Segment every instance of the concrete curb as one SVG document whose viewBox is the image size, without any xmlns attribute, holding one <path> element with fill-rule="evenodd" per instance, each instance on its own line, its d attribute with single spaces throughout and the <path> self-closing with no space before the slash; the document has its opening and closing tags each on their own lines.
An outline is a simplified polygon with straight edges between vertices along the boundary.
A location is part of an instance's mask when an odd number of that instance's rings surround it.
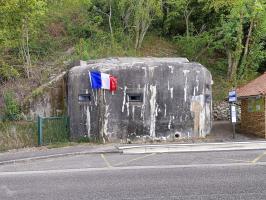
<svg viewBox="0 0 266 200">
<path fill-rule="evenodd" d="M 22 163 L 30 162 L 38 160 L 43 160 L 52 158 L 56 158 L 72 156 L 81 155 L 98 154 L 115 153 L 122 153 L 122 151 L 117 149 L 118 150 L 104 151 L 84 151 L 78 152 L 64 153 L 48 155 L 32 157 L 16 159 L 3 161 L 0 161 L 0 166 L 3 165 L 11 164 Z"/>
<path fill-rule="evenodd" d="M 248 150 L 261 150 L 266 149 L 266 142 L 264 141 L 251 141 L 247 142 L 238 142 L 216 143 L 203 143 L 183 144 L 179 144 L 157 145 L 141 145 L 121 146 L 117 148 L 122 151 L 125 154 L 132 154 L 151 153 L 159 153 L 190 152 L 208 152 L 213 151 L 211 152 L 220 151 L 227 151 Z"/>
</svg>

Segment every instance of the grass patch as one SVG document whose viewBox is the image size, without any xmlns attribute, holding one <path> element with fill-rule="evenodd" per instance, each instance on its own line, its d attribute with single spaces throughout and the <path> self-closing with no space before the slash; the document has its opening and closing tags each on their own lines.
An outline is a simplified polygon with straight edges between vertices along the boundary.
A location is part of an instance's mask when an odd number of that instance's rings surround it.
<svg viewBox="0 0 266 200">
<path fill-rule="evenodd" d="M 24 122 L 0 122 L 0 151 L 6 151 L 10 149 L 15 149 L 27 147 L 32 147 L 37 145 L 37 126 L 35 122 L 26 122 L 22 121 Z"/>
</svg>

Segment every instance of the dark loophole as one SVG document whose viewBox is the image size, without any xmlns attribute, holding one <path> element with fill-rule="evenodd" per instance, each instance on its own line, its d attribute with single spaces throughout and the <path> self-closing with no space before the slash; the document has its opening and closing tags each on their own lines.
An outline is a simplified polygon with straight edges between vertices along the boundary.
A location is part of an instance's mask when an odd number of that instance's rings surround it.
<svg viewBox="0 0 266 200">
<path fill-rule="evenodd" d="M 87 102 L 91 101 L 91 95 L 89 94 L 79 94 L 78 99 L 79 102 Z"/>
<path fill-rule="evenodd" d="M 142 94 L 138 94 L 134 93 L 135 94 L 127 94 L 128 98 L 128 101 L 131 102 L 142 102 L 143 98 L 142 99 Z"/>
<path fill-rule="evenodd" d="M 179 138 L 180 137 L 179 133 L 175 133 L 175 138 Z"/>
</svg>

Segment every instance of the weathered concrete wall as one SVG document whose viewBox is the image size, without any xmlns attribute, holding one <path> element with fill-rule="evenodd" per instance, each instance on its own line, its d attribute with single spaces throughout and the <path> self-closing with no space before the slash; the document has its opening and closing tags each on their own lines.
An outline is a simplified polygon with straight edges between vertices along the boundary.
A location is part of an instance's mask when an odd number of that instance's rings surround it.
<svg viewBox="0 0 266 200">
<path fill-rule="evenodd" d="M 43 85 L 36 89 L 32 92 L 31 96 L 28 97 L 24 103 L 24 110 L 27 116 L 28 116 L 32 119 L 36 119 L 38 115 L 39 116 L 45 117 L 56 116 L 67 114 L 67 107 L 66 103 L 67 95 L 67 73 L 63 72 L 52 80 L 46 84 Z"/>
<path fill-rule="evenodd" d="M 75 66 L 70 70 L 68 80 L 68 110 L 70 118 L 71 138 L 77 138 L 85 136 L 92 137 L 97 137 L 100 133 L 107 140 L 113 141 L 120 139 L 124 140 L 128 138 L 132 139 L 155 138 L 172 139 L 176 136 L 181 138 L 200 137 L 204 137 L 210 132 L 211 126 L 212 99 L 211 90 L 212 77 L 208 70 L 198 63 L 190 63 L 186 58 L 113 58 L 109 59 L 104 59 L 87 62 L 81 62 L 80 66 Z M 110 93 L 109 91 L 91 90 L 90 82 L 88 78 L 88 72 L 95 69 L 113 75 L 118 78 L 118 90 L 114 93 Z M 79 102 L 78 97 L 81 94 L 89 94 L 91 98 L 89 102 Z M 142 101 L 138 102 L 131 102 L 128 97 L 133 94 L 140 94 Z"/>
</svg>

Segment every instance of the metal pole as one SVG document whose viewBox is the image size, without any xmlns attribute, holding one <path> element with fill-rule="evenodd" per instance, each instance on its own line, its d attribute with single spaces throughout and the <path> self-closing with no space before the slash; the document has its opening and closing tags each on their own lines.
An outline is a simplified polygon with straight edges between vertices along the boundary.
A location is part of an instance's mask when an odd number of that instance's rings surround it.
<svg viewBox="0 0 266 200">
<path fill-rule="evenodd" d="M 233 123 L 233 139 L 235 139 L 235 123 Z"/>
<path fill-rule="evenodd" d="M 232 119 L 237 117 L 233 115 L 235 113 L 236 115 L 236 105 L 233 103 L 230 104 L 230 109 L 231 121 L 233 128 L 233 139 L 235 139 L 235 131 L 236 133 L 235 128 L 236 122 L 234 121 L 236 120 Z M 234 106 L 234 111 L 233 109 Z"/>
<path fill-rule="evenodd" d="M 43 143 L 43 139 L 42 126 L 42 119 L 39 115 L 38 117 L 38 144 L 40 147 Z"/>
</svg>

